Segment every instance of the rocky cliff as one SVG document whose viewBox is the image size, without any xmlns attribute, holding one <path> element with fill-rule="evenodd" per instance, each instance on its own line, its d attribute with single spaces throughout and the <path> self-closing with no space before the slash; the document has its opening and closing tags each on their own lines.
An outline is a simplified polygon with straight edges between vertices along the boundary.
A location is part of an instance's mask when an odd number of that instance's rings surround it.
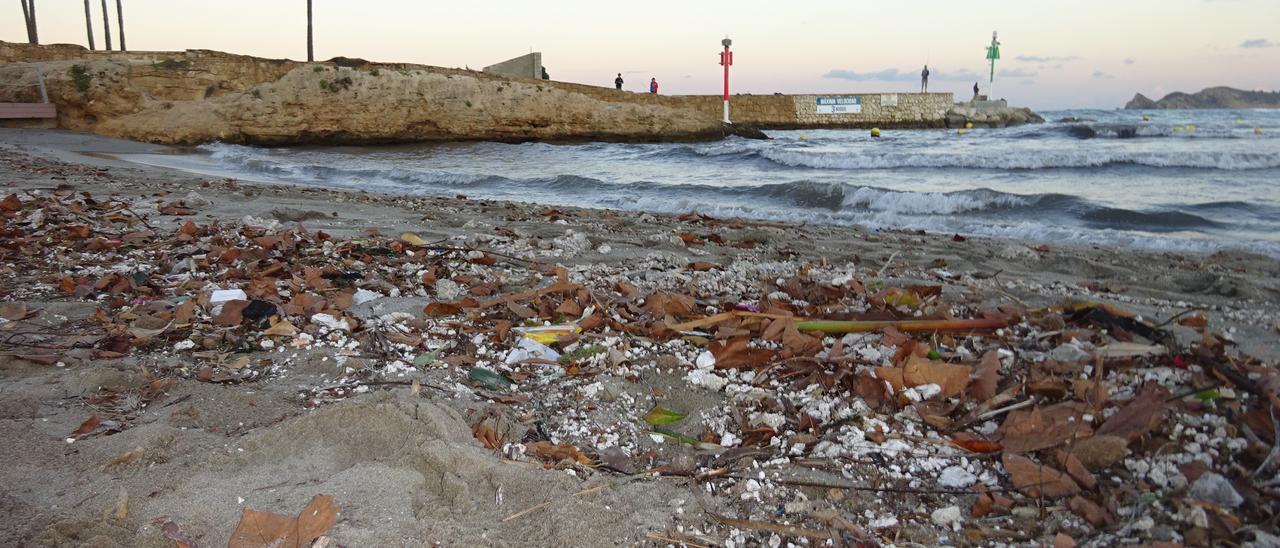
<svg viewBox="0 0 1280 548">
<path fill-rule="evenodd" d="M 178 52 L 93 52 L 71 45 L 34 46 L 0 42 L 0 81 L 21 85 L 0 86 L 0 101 L 37 101 L 34 66 L 43 72 L 51 101 L 58 106 L 58 126 L 110 136 L 166 144 L 192 144 L 212 141 L 272 145 L 316 143 L 337 144 L 366 144 L 417 141 L 476 140 L 514 141 L 555 140 L 669 141 L 723 138 L 725 131 L 717 118 L 663 99 L 628 93 L 586 94 L 578 86 L 502 77 L 475 72 L 418 65 L 373 63 L 341 58 L 319 63 L 272 60 L 201 50 Z"/>
<path fill-rule="evenodd" d="M 1141 109 L 1145 110 L 1162 109 L 1234 109 L 1257 108 L 1280 108 L 1280 92 L 1245 91 L 1228 87 L 1212 87 L 1193 94 L 1178 92 L 1170 93 L 1158 101 L 1152 100 L 1139 93 L 1125 105 L 1125 109 Z"/>
</svg>

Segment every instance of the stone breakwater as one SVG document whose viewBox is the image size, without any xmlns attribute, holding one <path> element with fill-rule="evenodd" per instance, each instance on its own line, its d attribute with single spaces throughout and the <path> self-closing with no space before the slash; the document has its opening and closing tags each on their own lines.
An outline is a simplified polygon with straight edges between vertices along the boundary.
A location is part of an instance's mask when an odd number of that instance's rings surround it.
<svg viewBox="0 0 1280 548">
<path fill-rule="evenodd" d="M 50 101 L 58 107 L 57 127 L 160 144 L 195 144 L 216 141 L 257 145 L 352 144 L 472 140 L 508 141 L 600 141 L 647 142 L 714 140 L 735 133 L 751 136 L 751 129 L 787 129 L 833 127 L 946 127 L 952 117 L 952 94 L 772 95 L 736 95 L 731 100 L 733 127 L 722 126 L 720 96 L 668 96 L 626 92 L 578 84 L 506 77 L 459 69 L 336 58 L 319 64 L 267 59 L 203 50 L 176 52 L 91 52 L 74 45 L 37 46 L 0 42 L 0 80 L 19 85 L 0 86 L 0 103 L 37 101 L 36 68 L 44 75 Z"/>
</svg>

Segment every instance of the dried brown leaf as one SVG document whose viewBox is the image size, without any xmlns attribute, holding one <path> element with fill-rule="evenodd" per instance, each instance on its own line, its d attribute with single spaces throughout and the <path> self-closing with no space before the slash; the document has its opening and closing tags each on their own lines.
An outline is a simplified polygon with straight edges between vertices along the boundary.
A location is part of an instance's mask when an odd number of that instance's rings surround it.
<svg viewBox="0 0 1280 548">
<path fill-rule="evenodd" d="M 9 194 L 4 200 L 0 200 L 0 210 L 7 211 L 19 211 L 22 207 L 22 203 L 16 194 Z"/>
<path fill-rule="evenodd" d="M 245 300 L 232 300 L 223 304 L 221 310 L 218 315 L 213 318 L 213 323 L 219 326 L 228 327 L 240 325 L 243 321 L 242 311 L 248 306 L 249 301 Z"/>
<path fill-rule="evenodd" d="M 1102 528 L 1107 527 L 1113 521 L 1111 516 L 1104 508 L 1093 502 L 1080 496 L 1074 496 L 1068 503 L 1068 507 L 1075 513 L 1095 527 Z"/>
<path fill-rule="evenodd" d="M 496 430 L 484 424 L 477 424 L 472 429 L 474 437 L 484 446 L 489 449 L 496 449 L 502 446 L 502 437 Z"/>
<path fill-rule="evenodd" d="M 524 444 L 528 453 L 548 461 L 556 463 L 566 460 L 574 461 L 580 464 L 591 464 L 591 460 L 573 445 L 559 445 L 543 441 Z"/>
<path fill-rule="evenodd" d="M 645 298 L 645 303 L 642 309 L 652 316 L 660 318 L 669 316 L 677 318 L 682 318 L 691 316 L 695 308 L 695 299 L 691 296 L 669 292 L 662 291 L 651 294 Z"/>
<path fill-rule="evenodd" d="M 26 317 L 28 313 L 26 303 L 20 303 L 9 302 L 0 304 L 0 318 L 12 321 L 20 320 Z"/>
<path fill-rule="evenodd" d="M 197 544 L 181 533 L 179 526 L 175 523 L 171 521 L 166 521 L 162 526 L 162 531 L 165 537 L 175 542 L 177 548 L 198 548 Z"/>
<path fill-rule="evenodd" d="M 1004 467 L 1015 487 L 1028 496 L 1037 498 L 1042 495 L 1048 498 L 1059 498 L 1073 495 L 1079 492 L 1080 488 L 1068 475 L 1052 468 L 1037 463 L 1029 458 L 1009 453 L 1004 453 L 1002 461 Z"/>
<path fill-rule="evenodd" d="M 976 375 L 970 387 L 970 393 L 977 402 L 984 402 L 995 396 L 1000 378 L 999 374 L 1001 365 L 998 353 L 993 350 L 984 354 L 976 369 Z"/>
<path fill-rule="evenodd" d="M 87 435 L 93 431 L 102 423 L 102 419 L 98 415 L 93 415 L 85 420 L 76 430 L 71 433 L 69 437 L 74 438 L 78 438 Z"/>
<path fill-rule="evenodd" d="M 749 347 L 750 337 L 740 337 L 728 340 L 713 341 L 707 345 L 715 358 L 715 368 L 722 369 L 758 368 L 766 364 L 772 359 L 773 351 L 766 349 Z"/>
<path fill-rule="evenodd" d="M 300 548 L 308 546 L 327 531 L 336 521 L 339 509 L 333 505 L 331 496 L 323 495 L 316 495 L 297 517 L 291 517 L 269 512 L 257 511 L 247 508 L 243 510 L 241 520 L 230 541 L 229 548 L 249 548 L 265 546 L 295 547 Z"/>
<path fill-rule="evenodd" d="M 1156 428 L 1160 423 L 1170 395 L 1167 389 L 1156 383 L 1149 383 L 1141 389 L 1139 393 L 1132 400 L 1104 422 L 1098 430 L 1098 435 L 1112 435 L 1127 439 L 1130 443 Z"/>
<path fill-rule="evenodd" d="M 1076 402 L 1065 402 L 1042 408 L 1038 406 L 1011 412 L 1000 426 L 1001 442 L 1006 452 L 1023 453 L 1054 447 L 1074 438 L 1083 438 L 1092 434 L 1092 428 L 1081 420 L 1085 410 L 1084 404 Z"/>
<path fill-rule="evenodd" d="M 938 384 L 942 389 L 941 395 L 945 397 L 954 397 L 960 395 L 968 385 L 972 369 L 967 366 L 950 364 L 918 356 L 913 354 L 907 360 L 902 368 L 904 386 L 913 387 L 928 384 Z"/>
<path fill-rule="evenodd" d="M 429 316 L 446 316 L 459 314 L 462 310 L 461 304 L 456 303 L 432 302 L 425 306 L 424 313 Z"/>
</svg>

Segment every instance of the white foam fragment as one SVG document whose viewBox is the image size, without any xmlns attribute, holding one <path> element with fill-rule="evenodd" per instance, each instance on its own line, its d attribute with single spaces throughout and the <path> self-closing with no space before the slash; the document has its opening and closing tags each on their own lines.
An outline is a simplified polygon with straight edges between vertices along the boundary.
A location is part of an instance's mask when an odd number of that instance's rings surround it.
<svg viewBox="0 0 1280 548">
<path fill-rule="evenodd" d="M 213 291 L 210 297 L 210 306 L 218 306 L 233 300 L 248 300 L 247 294 L 242 289 L 227 289 L 225 290 L 217 290 Z"/>
<path fill-rule="evenodd" d="M 357 290 L 353 296 L 352 302 L 354 306 L 385 297 L 383 294 L 361 288 Z"/>
<path fill-rule="evenodd" d="M 939 478 L 939 482 L 943 487 L 952 488 L 962 488 L 967 487 L 976 482 L 977 476 L 961 466 L 951 466 L 943 470 Z"/>
</svg>

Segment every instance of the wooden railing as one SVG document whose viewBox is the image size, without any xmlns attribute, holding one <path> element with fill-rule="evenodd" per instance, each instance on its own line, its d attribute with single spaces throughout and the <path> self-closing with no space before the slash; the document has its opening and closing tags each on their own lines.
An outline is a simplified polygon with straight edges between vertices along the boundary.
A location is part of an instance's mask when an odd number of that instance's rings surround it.
<svg viewBox="0 0 1280 548">
<path fill-rule="evenodd" d="M 56 118 L 56 110 L 54 105 L 49 102 L 42 69 L 37 65 L 32 65 L 32 69 L 36 75 L 36 85 L 40 93 L 41 103 L 0 103 L 0 119 L 43 119 Z M 31 84 L 0 83 L 4 86 L 31 87 Z"/>
</svg>

